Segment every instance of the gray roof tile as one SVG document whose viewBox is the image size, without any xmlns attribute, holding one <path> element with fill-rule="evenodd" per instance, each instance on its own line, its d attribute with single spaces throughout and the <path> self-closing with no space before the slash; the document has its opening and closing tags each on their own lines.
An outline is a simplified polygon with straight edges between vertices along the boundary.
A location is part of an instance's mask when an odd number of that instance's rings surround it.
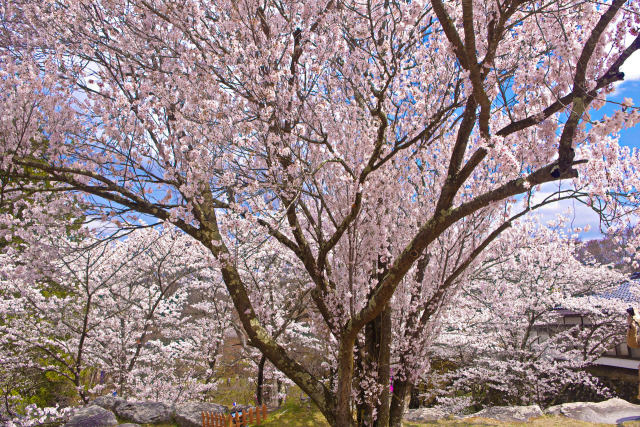
<svg viewBox="0 0 640 427">
<path fill-rule="evenodd" d="M 631 292 L 631 288 L 632 282 L 636 287 L 640 287 L 640 275 L 637 273 L 631 276 L 631 280 L 623 282 L 616 288 L 610 291 L 599 294 L 602 297 L 606 299 L 618 299 L 627 302 L 631 303 L 635 303 L 640 302 L 640 295 Z"/>
</svg>

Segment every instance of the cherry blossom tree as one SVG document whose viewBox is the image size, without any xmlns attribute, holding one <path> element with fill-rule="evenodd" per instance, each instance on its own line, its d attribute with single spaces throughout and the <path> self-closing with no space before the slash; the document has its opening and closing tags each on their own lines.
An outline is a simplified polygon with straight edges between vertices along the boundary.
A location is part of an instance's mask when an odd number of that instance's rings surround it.
<svg viewBox="0 0 640 427">
<path fill-rule="evenodd" d="M 606 235 L 600 239 L 594 239 L 583 242 L 578 249 L 579 258 L 584 262 L 591 263 L 596 262 L 606 264 L 613 264 L 619 271 L 629 274 L 640 269 L 637 258 L 640 246 L 640 241 L 638 241 L 638 229 L 637 225 L 628 220 L 627 224 L 623 223 L 614 228 L 609 228 Z"/>
<path fill-rule="evenodd" d="M 216 362 L 220 357 L 224 335 L 230 326 L 232 310 L 218 274 L 210 268 L 207 254 L 196 242 L 169 226 L 160 232 L 154 229 L 132 232 L 124 243 L 117 243 L 134 257 L 125 268 L 133 277 L 116 279 L 117 285 L 109 287 L 113 300 L 110 312 L 97 312 L 96 316 L 101 322 L 90 342 L 90 350 L 96 365 L 108 376 L 113 377 L 120 395 L 174 402 L 199 396 L 215 387 L 215 374 Z"/>
<path fill-rule="evenodd" d="M 576 245 L 573 239 L 549 228 L 529 222 L 509 231 L 491 248 L 491 255 L 470 275 L 469 284 L 459 294 L 456 303 L 447 311 L 441 333 L 435 341 L 438 355 L 456 363 L 461 367 L 444 375 L 444 383 L 452 381 L 458 396 L 471 392 L 472 403 L 483 405 L 537 404 L 546 406 L 558 403 L 569 394 L 577 394 L 581 389 L 605 396 L 610 392 L 585 369 L 624 336 L 624 312 L 626 302 L 605 298 L 604 293 L 618 285 L 625 277 L 612 270 L 612 266 L 584 265 L 575 258 Z M 562 317 L 568 314 L 583 321 L 567 325 Z"/>
<path fill-rule="evenodd" d="M 393 392 L 389 397 L 390 401 L 389 416 L 392 423 L 399 423 L 405 408 L 405 404 L 416 384 L 431 371 L 430 366 L 432 347 L 441 330 L 443 317 L 454 301 L 457 293 L 468 284 L 470 273 L 474 271 L 482 257 L 475 256 L 488 248 L 491 241 L 511 223 L 509 220 L 489 238 L 483 236 L 484 242 L 479 248 L 477 244 L 478 232 L 496 221 L 495 214 L 486 215 L 484 211 L 482 215 L 473 215 L 441 234 L 419 258 L 413 271 L 404 278 L 391 304 L 390 335 L 392 343 L 388 357 L 394 375 L 378 379 L 378 388 L 383 396 L 390 389 L 381 385 L 392 381 Z M 467 252 L 470 248 L 475 248 L 470 257 Z M 505 212 L 499 212 L 501 217 Z"/>
<path fill-rule="evenodd" d="M 0 193 L 0 215 L 3 219 L 0 228 L 0 251 L 3 265 L 0 269 L 0 281 L 6 280 L 15 273 L 18 281 L 24 279 L 26 273 L 38 272 L 37 276 L 42 277 L 41 272 L 49 270 L 47 260 L 56 258 L 62 252 L 56 248 L 43 243 L 47 236 L 53 235 L 76 239 L 82 238 L 84 233 L 80 226 L 83 222 L 82 213 L 73 195 L 55 192 L 49 193 Z M 15 347 L 11 334 L 5 334 L 0 340 L 0 385 L 2 402 L 0 406 L 0 423 L 8 420 L 18 413 L 25 413 L 34 405 L 46 406 L 53 401 L 66 405 L 75 395 L 75 391 L 70 387 L 67 379 L 51 371 L 43 370 L 42 353 L 35 348 Z M 15 301 L 16 294 L 10 293 L 12 287 L 0 286 L 0 330 L 6 333 L 9 325 L 27 314 L 27 310 L 5 305 L 10 301 Z M 18 319 L 13 318 L 16 312 L 20 313 Z M 3 176 L 2 187 L 7 186 Z"/>
<path fill-rule="evenodd" d="M 637 210 L 639 153 L 617 145 L 617 131 L 637 124 L 640 114 L 629 99 L 611 116 L 592 123 L 589 113 L 603 106 L 614 82 L 625 79 L 620 67 L 640 46 L 638 1 L 616 0 L 595 3 L 578 0 L 464 0 L 452 2 L 255 1 L 237 2 L 134 0 L 38 2 L 19 0 L 3 4 L 0 43 L 2 134 L 0 168 L 6 194 L 68 191 L 81 197 L 87 217 L 100 217 L 126 229 L 154 220 L 170 222 L 206 248 L 214 257 L 248 340 L 275 366 L 308 394 L 332 425 L 355 425 L 354 408 L 365 402 L 363 419 L 382 425 L 398 425 L 398 405 L 383 391 L 390 376 L 388 324 L 394 318 L 393 297 L 412 295 L 399 291 L 417 276 L 438 286 L 414 292 L 415 318 L 427 320 L 441 308 L 469 266 L 483 258 L 485 248 L 509 226 L 512 218 L 532 210 L 539 185 L 563 180 L 554 198 L 579 198 L 613 223 Z M 329 379 L 314 374 L 302 358 L 265 326 L 264 303 L 239 270 L 246 240 L 271 241 L 293 257 L 309 285 L 317 335 L 327 337 Z M 422 268 L 432 253 L 445 261 L 455 255 L 456 267 Z M 361 399 L 356 382 L 373 392 Z M 470 237 L 455 246 L 456 235 Z M 446 277 L 430 276 L 440 270 Z"/>
<path fill-rule="evenodd" d="M 105 292 L 106 283 L 112 274 L 94 267 L 97 258 L 88 253 L 73 253 L 62 247 L 58 247 L 56 262 L 48 262 L 51 258 L 40 259 L 33 251 L 2 253 L 3 266 L 1 288 L 2 298 L 0 311 L 4 320 L 2 327 L 2 346 L 8 357 L 6 365 L 15 370 L 39 368 L 44 371 L 53 372 L 69 380 L 75 387 L 80 397 L 86 401 L 87 396 L 82 386 L 86 365 L 85 342 L 89 333 L 95 326 L 92 300 L 102 298 Z M 56 254 L 51 241 L 46 256 Z M 84 271 L 93 273 L 83 275 Z"/>
<path fill-rule="evenodd" d="M 3 268 L 0 284 L 2 323 L 0 344 L 5 351 L 3 361 L 7 373 L 34 370 L 53 372 L 72 383 L 81 399 L 86 402 L 91 394 L 106 388 L 115 388 L 121 395 L 170 401 L 185 400 L 210 390 L 216 383 L 212 380 L 224 333 L 228 329 L 231 313 L 228 297 L 218 274 L 209 267 L 211 255 L 190 238 L 167 226 L 164 230 L 142 229 L 129 234 L 125 240 L 103 242 L 87 236 L 78 240 L 49 241 L 49 246 L 58 248 L 57 256 L 44 262 L 33 258 L 33 252 L 2 254 Z M 46 253 L 50 256 L 55 252 L 51 249 Z M 181 375 L 188 375 L 189 380 L 184 380 Z"/>
<path fill-rule="evenodd" d="M 325 348 L 321 343 L 321 336 L 324 331 L 314 315 L 310 292 L 313 287 L 304 271 L 304 267 L 297 262 L 295 255 L 289 251 L 283 252 L 275 240 L 265 239 L 263 235 L 249 231 L 240 237 L 243 245 L 236 247 L 239 273 L 255 299 L 256 310 L 259 314 L 265 328 L 273 337 L 290 350 L 298 353 L 309 360 L 322 360 Z M 256 389 L 255 398 L 258 404 L 263 403 L 265 389 L 268 378 L 277 382 L 277 394 L 281 394 L 283 384 L 291 382 L 268 361 L 266 357 L 253 344 L 241 326 L 233 324 L 234 328 L 240 340 L 241 356 L 256 366 Z M 319 376 L 323 376 L 320 362 L 307 365 Z M 282 395 L 277 399 L 281 400 L 286 396 Z"/>
<path fill-rule="evenodd" d="M 319 353 L 318 348 L 318 340 L 311 326 L 311 318 L 308 308 L 310 302 L 309 293 L 311 289 L 303 273 L 288 253 L 283 256 L 278 255 L 277 247 L 267 245 L 261 245 L 260 250 L 254 252 L 251 257 L 242 259 L 244 266 L 240 269 L 245 281 L 254 293 L 256 300 L 256 306 L 260 307 L 261 318 L 265 327 L 273 337 L 291 350 L 309 354 L 311 358 Z M 266 356 L 253 347 L 245 345 L 243 349 L 247 358 L 255 363 L 257 368 L 256 377 L 256 404 L 261 405 L 263 401 L 266 376 L 278 377 L 278 371 L 268 364 Z M 276 379 L 278 385 L 283 381 Z M 244 339 L 243 342 L 248 344 L 248 340 Z"/>
</svg>

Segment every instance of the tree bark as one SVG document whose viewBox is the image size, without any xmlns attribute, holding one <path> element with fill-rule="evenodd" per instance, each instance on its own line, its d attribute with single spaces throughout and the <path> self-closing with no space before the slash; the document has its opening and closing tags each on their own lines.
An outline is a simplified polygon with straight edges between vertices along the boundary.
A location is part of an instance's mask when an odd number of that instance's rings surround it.
<svg viewBox="0 0 640 427">
<path fill-rule="evenodd" d="M 367 415 L 371 412 L 366 400 L 365 390 L 359 386 L 357 387 L 358 393 L 358 399 L 356 405 L 356 425 L 359 427 L 365 426 L 368 420 Z M 356 354 L 360 355 L 357 360 L 356 367 L 355 369 L 359 372 L 366 372 L 365 364 L 367 363 L 366 341 L 362 346 L 358 342 L 356 345 Z"/>
<path fill-rule="evenodd" d="M 283 383 L 281 379 L 278 379 L 277 382 L 277 392 L 278 406 L 280 407 L 284 403 L 284 399 L 282 396 L 283 387 Z"/>
<path fill-rule="evenodd" d="M 379 320 L 379 329 L 378 378 L 381 389 L 381 393 L 379 397 L 377 416 L 373 426 L 380 427 L 385 427 L 389 424 L 390 408 L 390 366 L 391 346 L 392 334 L 391 309 L 389 304 L 381 314 Z"/>
<path fill-rule="evenodd" d="M 333 423 L 329 420 L 330 424 L 339 427 L 349 427 L 355 425 L 351 410 L 351 400 L 352 383 L 354 367 L 354 350 L 355 338 L 347 337 L 342 338 L 340 342 L 340 347 L 338 353 L 338 383 L 336 399 L 335 421 Z"/>
<path fill-rule="evenodd" d="M 377 367 L 377 384 L 380 391 L 373 402 L 365 402 L 365 390 L 360 390 L 360 403 L 357 408 L 357 426 L 387 427 L 389 422 L 390 382 L 391 328 L 391 310 L 388 306 L 379 316 L 365 326 L 365 342 L 361 352 L 362 356 L 358 361 L 358 369 L 364 372 L 369 372 L 373 366 Z"/>
<path fill-rule="evenodd" d="M 263 405 L 263 391 L 264 373 L 264 369 L 266 360 L 266 356 L 262 355 L 259 362 L 258 367 L 257 383 L 256 396 L 256 401 L 257 405 Z"/>
<path fill-rule="evenodd" d="M 405 410 L 406 398 L 411 392 L 413 388 L 413 384 L 405 380 L 400 380 L 396 379 L 393 383 L 393 392 L 391 398 L 389 417 L 389 427 L 402 427 L 402 418 Z"/>
</svg>

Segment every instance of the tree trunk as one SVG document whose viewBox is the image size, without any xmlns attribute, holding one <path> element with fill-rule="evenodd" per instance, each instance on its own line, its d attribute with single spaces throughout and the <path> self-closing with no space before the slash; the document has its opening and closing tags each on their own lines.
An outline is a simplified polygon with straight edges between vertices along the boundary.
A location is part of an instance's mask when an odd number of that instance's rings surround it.
<svg viewBox="0 0 640 427">
<path fill-rule="evenodd" d="M 89 400 L 84 391 L 84 389 L 81 385 L 81 380 L 80 373 L 78 372 L 74 372 L 73 382 L 77 392 L 80 398 L 84 404 L 88 404 Z"/>
<path fill-rule="evenodd" d="M 277 396 L 278 404 L 279 408 L 283 404 L 285 399 L 284 399 L 282 391 L 283 391 L 283 384 L 282 380 L 278 379 L 277 382 Z"/>
<path fill-rule="evenodd" d="M 337 417 L 336 409 L 338 405 L 335 394 L 328 389 L 325 384 L 309 372 L 302 364 L 290 357 L 287 353 L 273 338 L 261 324 L 257 317 L 245 288 L 238 272 L 233 264 L 225 263 L 221 268 L 222 276 L 233 302 L 236 312 L 251 343 L 279 370 L 298 385 L 314 402 L 330 424 L 336 425 Z M 216 229 L 209 238 L 208 248 L 218 257 L 221 253 L 218 246 L 212 246 L 212 241 L 222 241 Z M 350 385 L 353 368 L 347 370 L 349 386 Z M 351 361 L 353 361 L 353 338 L 349 347 L 351 354 Z M 229 252 L 224 248 L 223 255 Z M 215 217 L 215 213 L 212 209 L 211 215 Z"/>
<path fill-rule="evenodd" d="M 390 406 L 390 363 L 392 332 L 391 309 L 388 305 L 379 316 L 379 325 L 378 369 L 378 378 L 381 389 L 377 413 L 377 417 L 374 423 L 375 427 L 385 427 L 389 425 Z"/>
<path fill-rule="evenodd" d="M 368 420 L 367 416 L 370 412 L 370 408 L 367 407 L 365 391 L 359 384 L 356 388 L 358 391 L 358 403 L 356 405 L 356 425 L 359 427 L 365 426 Z M 355 370 L 362 372 L 366 371 L 365 365 L 369 361 L 365 360 L 368 356 L 366 352 L 366 341 L 363 348 L 358 342 L 356 348 L 356 354 L 360 355 L 357 360 Z"/>
<path fill-rule="evenodd" d="M 359 390 L 361 403 L 357 406 L 357 426 L 387 427 L 389 422 L 390 382 L 391 327 L 391 309 L 387 306 L 383 312 L 365 326 L 365 344 L 360 350 L 361 356 L 358 361 L 357 368 L 365 373 L 367 369 L 377 368 L 377 384 L 380 391 L 374 398 L 373 402 L 364 401 L 366 390 Z"/>
<path fill-rule="evenodd" d="M 262 355 L 259 362 L 258 367 L 257 381 L 256 398 L 256 404 L 259 406 L 263 404 L 263 392 L 264 374 L 264 370 L 266 359 L 265 355 Z"/>
<path fill-rule="evenodd" d="M 396 379 L 393 383 L 393 392 L 391 398 L 389 417 L 389 427 L 402 427 L 402 418 L 405 410 L 406 398 L 410 395 L 414 385 L 405 380 L 400 380 Z"/>
<path fill-rule="evenodd" d="M 351 410 L 351 398 L 354 358 L 353 352 L 355 339 L 347 337 L 342 337 L 338 354 L 338 383 L 336 400 L 335 423 L 330 423 L 338 427 L 349 427 L 355 425 Z"/>
</svg>

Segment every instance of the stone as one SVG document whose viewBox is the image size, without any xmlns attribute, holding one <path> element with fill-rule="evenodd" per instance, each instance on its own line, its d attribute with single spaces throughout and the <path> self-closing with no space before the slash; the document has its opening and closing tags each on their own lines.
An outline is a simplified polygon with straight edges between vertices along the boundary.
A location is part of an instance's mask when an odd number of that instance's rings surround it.
<svg viewBox="0 0 640 427">
<path fill-rule="evenodd" d="M 415 422 L 433 422 L 448 417 L 446 416 L 450 415 L 441 409 L 437 408 L 424 408 L 410 409 L 405 412 L 403 419 L 408 421 Z"/>
<path fill-rule="evenodd" d="M 116 417 L 112 411 L 105 409 L 97 405 L 91 405 L 89 406 L 76 409 L 71 417 L 64 427 L 109 427 L 116 426 L 118 423 Z"/>
<path fill-rule="evenodd" d="M 615 398 L 600 402 L 578 402 L 561 404 L 547 408 L 544 412 L 549 415 L 562 415 L 574 419 L 587 422 L 617 424 L 621 424 L 627 421 L 640 421 L 640 405 L 636 405 L 619 398 Z"/>
<path fill-rule="evenodd" d="M 92 405 L 96 405 L 109 410 L 114 411 L 119 404 L 126 403 L 125 399 L 119 397 L 115 397 L 111 395 L 103 395 L 105 396 L 100 396 L 93 400 Z"/>
<path fill-rule="evenodd" d="M 527 421 L 532 418 L 540 417 L 544 414 L 538 405 L 531 405 L 529 406 L 502 406 L 488 407 L 476 413 L 463 417 L 463 419 L 475 417 L 479 417 L 511 422 L 520 421 Z"/>
<path fill-rule="evenodd" d="M 177 404 L 173 409 L 173 417 L 175 422 L 181 427 L 202 427 L 202 412 L 225 413 L 229 413 L 228 407 L 214 403 L 202 402 L 185 402 L 187 403 Z"/>
<path fill-rule="evenodd" d="M 127 421 L 131 421 L 142 424 L 165 423 L 171 421 L 171 412 L 168 406 L 160 402 L 145 401 L 143 402 L 125 402 L 121 403 L 116 406 L 116 414 Z"/>
<path fill-rule="evenodd" d="M 140 424 L 132 423 L 122 423 L 124 424 L 119 424 L 118 427 L 141 427 Z"/>
</svg>

